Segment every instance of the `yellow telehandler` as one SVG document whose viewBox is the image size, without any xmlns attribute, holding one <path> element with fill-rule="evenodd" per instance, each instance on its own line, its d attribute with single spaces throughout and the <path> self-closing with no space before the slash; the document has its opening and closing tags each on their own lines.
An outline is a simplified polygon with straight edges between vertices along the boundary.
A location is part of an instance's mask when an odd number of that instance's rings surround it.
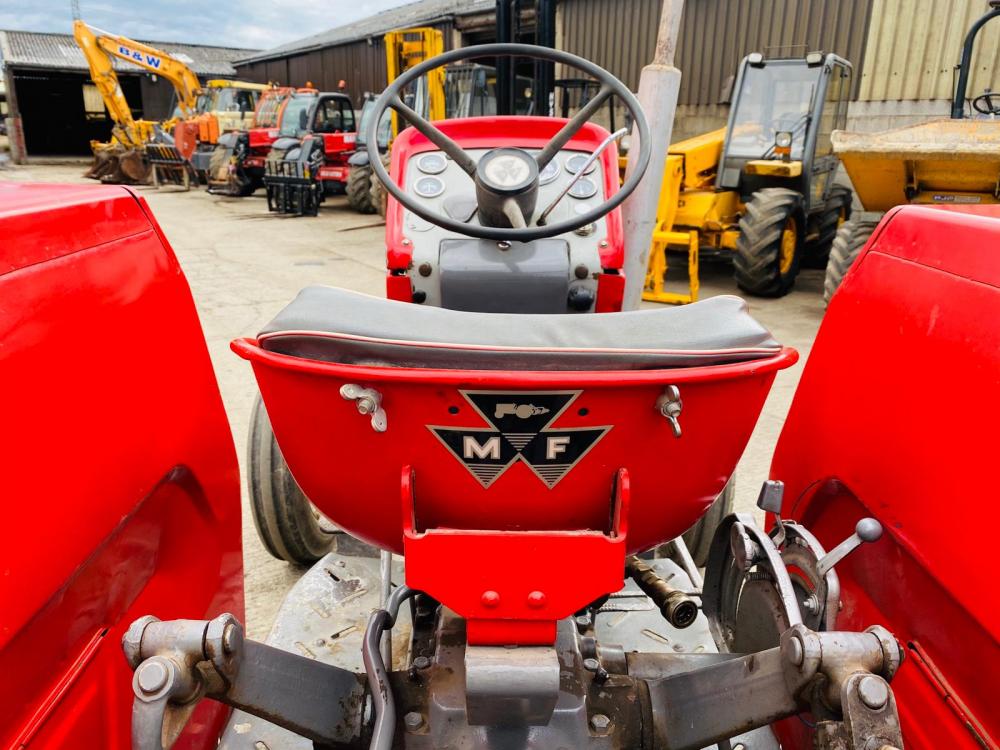
<svg viewBox="0 0 1000 750">
<path fill-rule="evenodd" d="M 839 162 L 832 149 L 831 133 L 845 124 L 851 85 L 852 65 L 835 54 L 816 53 L 800 58 L 768 59 L 756 52 L 743 59 L 734 84 L 728 127 L 672 144 L 667 156 L 643 299 L 665 303 L 688 303 L 698 299 L 700 258 L 732 258 L 738 288 L 752 296 L 781 297 L 791 289 L 802 264 L 823 268 L 839 225 L 849 218 L 853 196 L 848 188 L 833 183 Z M 689 280 L 687 292 L 667 291 L 668 252 L 686 254 Z"/>
</svg>

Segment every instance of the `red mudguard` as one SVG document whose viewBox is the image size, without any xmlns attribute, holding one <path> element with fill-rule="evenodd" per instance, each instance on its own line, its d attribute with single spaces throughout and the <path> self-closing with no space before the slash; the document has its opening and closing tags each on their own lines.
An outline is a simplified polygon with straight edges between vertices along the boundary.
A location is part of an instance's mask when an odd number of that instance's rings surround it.
<svg viewBox="0 0 1000 750">
<path fill-rule="evenodd" d="M 243 617 L 239 476 L 233 442 L 190 291 L 171 250 L 144 201 L 124 187 L 0 185 L 0 368 L 4 406 L 0 445 L 3 467 L 0 541 L 0 748 L 130 748 L 131 675 L 120 648 L 121 635 L 133 619 L 152 612 L 162 618 L 214 616 L 225 611 Z M 177 748 L 214 748 L 226 709 L 204 700 Z"/>
<path fill-rule="evenodd" d="M 893 684 L 908 750 L 998 748 L 1000 724 L 996 686 L 1000 683 L 1000 598 L 997 594 L 995 518 L 1000 397 L 1000 207 L 954 211 L 907 206 L 888 215 L 833 298 L 806 367 L 775 453 L 771 476 L 786 483 L 784 514 L 805 523 L 828 549 L 851 534 L 855 522 L 866 514 L 880 519 L 886 532 L 880 541 L 857 550 L 837 567 L 842 587 L 841 629 L 856 630 L 878 623 L 888 627 L 905 647 L 906 659 Z M 782 725 L 787 747 L 808 747 L 805 724 L 793 720 Z"/>
</svg>

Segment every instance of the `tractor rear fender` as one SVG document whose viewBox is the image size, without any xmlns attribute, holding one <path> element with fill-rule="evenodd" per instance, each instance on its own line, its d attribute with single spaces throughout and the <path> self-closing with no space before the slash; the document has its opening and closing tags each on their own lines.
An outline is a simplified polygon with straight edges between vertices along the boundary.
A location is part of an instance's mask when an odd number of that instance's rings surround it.
<svg viewBox="0 0 1000 750">
<path fill-rule="evenodd" d="M 996 425 L 1000 420 L 1000 258 L 988 249 L 1000 244 L 1000 206 L 946 210 L 938 207 L 904 206 L 888 214 L 833 297 L 806 366 L 776 450 L 770 474 L 786 483 L 784 516 L 803 522 L 828 550 L 849 535 L 861 516 L 875 516 L 886 529 L 881 541 L 861 547 L 837 566 L 843 602 L 836 626 L 843 631 L 881 623 L 905 645 L 908 657 L 893 683 L 907 748 L 996 748 L 1000 742 L 1000 718 L 990 686 L 1000 683 L 1000 612 L 997 608 L 994 517 L 996 500 Z M 802 722 L 784 725 L 785 739 L 806 731 Z M 801 736 L 789 746 L 805 746 Z"/>
<path fill-rule="evenodd" d="M 4 428 L 0 433 L 0 453 L 4 458 L 4 516 L 0 530 L 0 746 L 44 750 L 84 745 L 119 750 L 130 748 L 131 675 L 121 659 L 121 637 L 132 620 L 153 610 L 177 617 L 243 613 L 239 472 L 232 438 L 191 294 L 173 253 L 143 199 L 121 186 L 20 185 L 7 183 L 0 192 L 0 338 L 3 342 Z M 178 748 L 212 748 L 227 709 L 205 702 Z"/>
</svg>

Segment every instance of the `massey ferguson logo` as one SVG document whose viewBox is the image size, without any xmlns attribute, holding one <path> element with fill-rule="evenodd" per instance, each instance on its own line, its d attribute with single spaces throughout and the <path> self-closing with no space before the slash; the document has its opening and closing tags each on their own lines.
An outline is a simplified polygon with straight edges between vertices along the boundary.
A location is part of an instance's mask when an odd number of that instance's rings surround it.
<svg viewBox="0 0 1000 750">
<path fill-rule="evenodd" d="M 523 461 L 551 490 L 612 427 L 607 426 L 560 428 L 552 426 L 577 398 L 582 391 L 561 391 L 504 393 L 491 391 L 459 391 L 489 426 L 483 427 L 453 428 L 427 425 L 430 430 L 486 489 L 515 462 Z"/>
</svg>

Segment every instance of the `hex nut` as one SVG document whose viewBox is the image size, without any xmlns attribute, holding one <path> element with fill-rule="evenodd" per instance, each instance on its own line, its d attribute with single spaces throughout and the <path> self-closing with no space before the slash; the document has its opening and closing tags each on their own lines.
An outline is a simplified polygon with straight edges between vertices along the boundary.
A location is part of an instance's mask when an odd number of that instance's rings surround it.
<svg viewBox="0 0 1000 750">
<path fill-rule="evenodd" d="M 611 721 L 608 716 L 601 714 L 594 714 L 590 719 L 590 726 L 595 732 L 602 733 L 606 733 L 610 730 Z"/>
<path fill-rule="evenodd" d="M 143 634 L 147 626 L 152 623 L 160 621 L 155 616 L 147 615 L 132 622 L 125 633 L 122 638 L 122 646 L 124 654 L 128 663 L 133 670 L 137 669 L 143 660 L 141 653 L 141 646 Z"/>
<path fill-rule="evenodd" d="M 407 712 L 404 717 L 404 725 L 407 731 L 412 732 L 419 731 L 423 726 L 424 722 L 422 714 L 418 712 Z"/>
<path fill-rule="evenodd" d="M 419 670 L 428 669 L 431 665 L 431 660 L 426 656 L 418 656 L 413 659 L 413 667 Z"/>
</svg>

